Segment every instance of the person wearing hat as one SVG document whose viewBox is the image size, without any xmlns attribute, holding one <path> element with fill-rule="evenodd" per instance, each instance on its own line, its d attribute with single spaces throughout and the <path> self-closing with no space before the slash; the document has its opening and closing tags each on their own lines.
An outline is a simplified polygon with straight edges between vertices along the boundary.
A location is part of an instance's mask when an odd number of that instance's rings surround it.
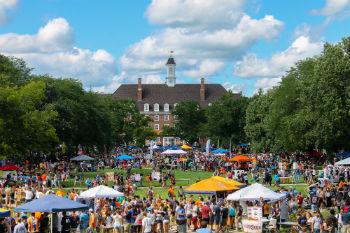
<svg viewBox="0 0 350 233">
<path fill-rule="evenodd" d="M 27 233 L 26 224 L 27 220 L 27 216 L 23 214 L 23 215 L 20 216 L 20 218 L 19 222 L 15 227 L 13 233 Z"/>
</svg>

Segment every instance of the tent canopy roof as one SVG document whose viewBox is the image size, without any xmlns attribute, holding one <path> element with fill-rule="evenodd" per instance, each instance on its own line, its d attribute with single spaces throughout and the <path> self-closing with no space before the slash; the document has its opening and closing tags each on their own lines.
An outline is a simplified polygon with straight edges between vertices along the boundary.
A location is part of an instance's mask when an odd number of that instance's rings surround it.
<svg viewBox="0 0 350 233">
<path fill-rule="evenodd" d="M 15 212 L 44 212 L 49 213 L 67 211 L 71 211 L 84 210 L 89 209 L 87 205 L 72 201 L 66 198 L 55 196 L 57 195 L 50 194 L 38 199 L 36 199 L 32 201 L 22 205 L 14 209 Z"/>
<path fill-rule="evenodd" d="M 81 193 L 80 196 L 82 198 L 88 199 L 95 198 L 114 198 L 124 196 L 124 194 L 116 190 L 106 186 L 101 185 L 92 188 Z"/>
<path fill-rule="evenodd" d="M 267 188 L 261 184 L 257 183 L 255 183 L 251 185 L 241 189 L 227 196 L 227 200 L 238 201 L 249 201 L 260 200 L 261 198 L 264 200 L 277 201 L 282 199 L 286 196 L 283 194 L 277 193 Z"/>
<path fill-rule="evenodd" d="M 174 150 L 169 149 L 165 151 L 160 154 L 165 155 L 180 154 L 186 154 L 187 152 L 180 149 Z"/>
<path fill-rule="evenodd" d="M 335 163 L 335 165 L 339 166 L 340 165 L 350 165 L 350 158 L 346 158 L 346 159 L 341 160 Z"/>
<path fill-rule="evenodd" d="M 92 161 L 95 159 L 91 157 L 86 155 L 80 155 L 78 156 L 77 156 L 71 159 L 71 161 Z"/>
<path fill-rule="evenodd" d="M 236 181 L 231 180 L 216 176 L 215 176 L 198 182 L 188 187 L 184 190 L 185 193 L 202 194 L 215 194 L 219 192 L 225 192 L 239 189 L 239 186 L 243 184 Z"/>
<path fill-rule="evenodd" d="M 118 160 L 127 160 L 134 159 L 134 157 L 126 154 L 122 154 L 117 157 L 114 157 Z"/>
<path fill-rule="evenodd" d="M 251 161 L 251 158 L 247 157 L 249 156 L 243 155 L 238 155 L 234 156 L 235 157 L 229 159 L 230 162 L 247 162 Z"/>
</svg>

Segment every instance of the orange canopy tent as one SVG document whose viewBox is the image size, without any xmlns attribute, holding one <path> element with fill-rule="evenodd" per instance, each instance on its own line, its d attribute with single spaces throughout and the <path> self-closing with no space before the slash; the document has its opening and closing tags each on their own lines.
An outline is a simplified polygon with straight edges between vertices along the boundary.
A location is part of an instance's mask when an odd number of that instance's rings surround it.
<svg viewBox="0 0 350 233">
<path fill-rule="evenodd" d="M 252 161 L 252 159 L 245 155 L 238 155 L 234 156 L 235 157 L 229 159 L 230 162 L 248 162 Z"/>
<path fill-rule="evenodd" d="M 221 177 L 219 179 L 216 175 L 216 177 L 212 177 L 198 182 L 190 186 L 185 189 L 184 190 L 185 193 L 196 194 L 216 194 L 219 192 L 226 192 L 236 190 L 240 189 L 238 188 L 240 187 L 236 185 L 232 182 L 227 181 L 226 179 Z M 241 184 L 238 182 L 237 182 L 237 183 Z"/>
</svg>

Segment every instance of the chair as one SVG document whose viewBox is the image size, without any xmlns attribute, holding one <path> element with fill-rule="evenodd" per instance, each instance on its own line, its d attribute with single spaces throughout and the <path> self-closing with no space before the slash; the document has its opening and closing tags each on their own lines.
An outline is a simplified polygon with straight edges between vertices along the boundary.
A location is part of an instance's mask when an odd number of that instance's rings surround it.
<svg viewBox="0 0 350 233">
<path fill-rule="evenodd" d="M 269 225 L 266 227 L 268 233 L 269 232 L 275 232 L 277 229 L 277 219 L 270 219 Z"/>
</svg>

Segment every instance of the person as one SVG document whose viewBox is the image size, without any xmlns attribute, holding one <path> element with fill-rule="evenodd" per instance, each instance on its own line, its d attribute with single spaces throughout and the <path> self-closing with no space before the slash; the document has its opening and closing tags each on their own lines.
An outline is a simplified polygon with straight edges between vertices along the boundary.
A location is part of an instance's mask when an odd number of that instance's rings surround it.
<svg viewBox="0 0 350 233">
<path fill-rule="evenodd" d="M 26 225 L 27 221 L 27 216 L 25 215 L 21 215 L 20 218 L 19 222 L 15 227 L 13 233 L 27 233 Z"/>
<path fill-rule="evenodd" d="M 44 213 L 41 219 L 39 226 L 39 231 L 40 233 L 44 233 L 48 232 L 49 226 L 49 220 L 48 213 Z"/>
<path fill-rule="evenodd" d="M 90 232 L 94 232 L 95 231 L 97 226 L 97 222 L 95 214 L 92 209 L 89 209 L 89 228 L 88 228 Z"/>
<path fill-rule="evenodd" d="M 71 220 L 70 216 L 67 216 L 66 212 L 63 212 L 62 214 L 63 216 L 61 220 L 61 224 L 62 228 L 61 229 L 61 233 L 69 233 L 71 228 Z"/>
<path fill-rule="evenodd" d="M 151 233 L 152 229 L 152 221 L 150 217 L 148 216 L 146 212 L 143 212 L 143 216 L 144 216 L 142 220 L 142 233 Z"/>
<path fill-rule="evenodd" d="M 80 231 L 81 233 L 85 233 L 89 225 L 89 216 L 87 212 L 84 211 L 79 214 Z"/>
<path fill-rule="evenodd" d="M 122 211 L 118 210 L 112 214 L 113 222 L 113 233 L 122 233 L 123 231 L 123 219 L 121 215 L 121 212 Z"/>
<path fill-rule="evenodd" d="M 267 202 L 268 201 L 264 201 L 263 208 L 263 217 L 267 218 L 269 216 L 270 212 L 270 208 Z"/>
<path fill-rule="evenodd" d="M 205 224 L 208 224 L 210 220 L 210 214 L 211 210 L 210 209 L 209 204 L 207 201 L 204 206 L 201 209 L 201 216 L 203 221 L 207 223 Z"/>
<path fill-rule="evenodd" d="M 233 229 L 235 228 L 235 220 L 236 210 L 232 203 L 231 203 L 228 210 L 229 214 L 229 216 L 230 228 Z"/>
<path fill-rule="evenodd" d="M 344 210 L 341 210 L 341 214 L 342 226 L 342 232 L 345 233 L 350 233 L 350 213 L 349 211 L 345 212 Z"/>
<path fill-rule="evenodd" d="M 35 217 L 35 213 L 32 213 L 28 219 L 28 232 L 33 233 L 38 231 L 38 222 L 36 218 Z"/>
<path fill-rule="evenodd" d="M 326 220 L 327 224 L 330 228 L 329 232 L 334 233 L 338 232 L 337 231 L 338 225 L 338 219 L 336 218 L 334 209 L 331 209 L 330 212 L 331 216 Z"/>
<path fill-rule="evenodd" d="M 196 233 L 213 233 L 211 229 L 209 228 L 207 228 L 207 222 L 205 221 L 201 221 L 200 228 L 196 230 Z"/>
<path fill-rule="evenodd" d="M 0 218 L 0 232 L 7 233 L 9 233 L 9 227 L 8 227 L 6 222 L 6 218 Z"/>
<path fill-rule="evenodd" d="M 178 207 L 177 211 L 176 209 L 176 215 L 177 227 L 178 233 L 186 233 L 186 221 L 185 210 L 183 204 L 180 204 Z"/>
<path fill-rule="evenodd" d="M 314 233 L 319 233 L 321 232 L 322 224 L 322 220 L 319 212 L 316 212 L 314 217 L 312 217 L 311 228 Z"/>
</svg>

